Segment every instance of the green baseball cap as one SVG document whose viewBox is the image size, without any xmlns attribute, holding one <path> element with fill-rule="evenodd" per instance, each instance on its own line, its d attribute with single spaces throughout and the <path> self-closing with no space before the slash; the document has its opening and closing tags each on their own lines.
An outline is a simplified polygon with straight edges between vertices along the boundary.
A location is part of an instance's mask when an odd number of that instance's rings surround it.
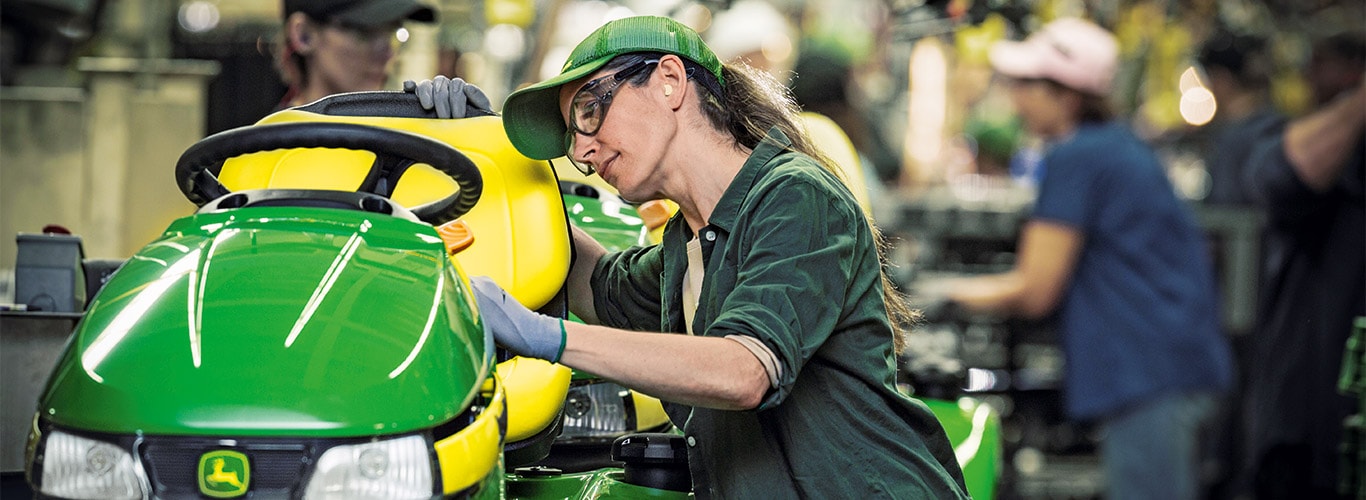
<svg viewBox="0 0 1366 500">
<path fill-rule="evenodd" d="M 505 130 L 513 145 L 523 154 L 532 159 L 546 160 L 566 155 L 564 139 L 567 129 L 559 108 L 559 86 L 593 73 L 618 55 L 640 52 L 659 52 L 673 54 L 692 61 L 712 73 L 723 84 L 722 63 L 694 30 L 670 18 L 654 16 L 638 16 L 614 20 L 600 27 L 574 48 L 558 76 L 524 88 L 512 93 L 503 104 L 503 121 Z"/>
</svg>

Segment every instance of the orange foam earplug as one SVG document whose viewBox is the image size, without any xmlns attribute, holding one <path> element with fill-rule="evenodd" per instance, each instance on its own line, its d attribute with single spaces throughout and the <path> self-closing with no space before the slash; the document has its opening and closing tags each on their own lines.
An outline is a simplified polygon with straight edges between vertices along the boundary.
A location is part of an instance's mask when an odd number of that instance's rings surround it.
<svg viewBox="0 0 1366 500">
<path fill-rule="evenodd" d="M 645 223 L 648 228 L 652 230 L 663 226 L 672 215 L 673 209 L 666 200 L 658 199 L 648 201 L 641 204 L 637 207 L 637 211 Z"/>
</svg>

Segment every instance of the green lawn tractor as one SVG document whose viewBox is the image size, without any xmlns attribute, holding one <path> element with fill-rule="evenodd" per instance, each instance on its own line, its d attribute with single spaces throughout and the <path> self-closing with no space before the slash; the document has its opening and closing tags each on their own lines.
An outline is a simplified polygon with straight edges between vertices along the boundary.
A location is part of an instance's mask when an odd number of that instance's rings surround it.
<svg viewBox="0 0 1366 500">
<path fill-rule="evenodd" d="M 81 499 L 204 498 L 373 499 L 438 498 L 690 498 L 685 449 L 652 398 L 545 361 L 509 356 L 483 331 L 466 276 L 489 275 L 527 307 L 568 318 L 563 284 L 571 259 L 568 224 L 590 225 L 584 214 L 608 213 L 626 217 L 593 231 L 623 231 L 647 240 L 650 229 L 630 205 L 608 206 L 610 191 L 587 196 L 582 183 L 563 183 L 549 164 L 524 158 L 511 147 L 496 116 L 437 121 L 404 92 L 343 94 L 268 117 L 258 124 L 209 136 L 185 151 L 174 169 L 178 186 L 200 209 L 176 221 L 117 270 L 89 304 L 38 401 L 27 448 L 27 478 L 38 497 Z M 555 467 L 547 460 L 577 456 L 578 467 Z"/>
</svg>

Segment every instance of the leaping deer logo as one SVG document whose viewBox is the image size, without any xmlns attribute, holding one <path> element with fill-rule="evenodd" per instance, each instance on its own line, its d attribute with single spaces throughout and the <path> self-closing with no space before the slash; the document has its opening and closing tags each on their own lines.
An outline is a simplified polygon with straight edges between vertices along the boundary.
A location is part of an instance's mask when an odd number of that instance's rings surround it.
<svg viewBox="0 0 1366 500">
<path fill-rule="evenodd" d="M 248 457 L 242 453 L 231 450 L 215 450 L 202 455 L 199 462 L 198 475 L 200 493 L 208 497 L 217 498 L 235 498 L 246 494 L 250 484 L 250 469 Z"/>
<path fill-rule="evenodd" d="M 222 470 L 225 464 L 224 458 L 214 458 L 212 461 L 212 471 L 209 475 L 205 476 L 205 480 L 211 483 L 218 484 L 227 484 L 232 486 L 236 489 L 242 488 L 243 486 L 238 476 L 237 472 L 230 472 Z"/>
</svg>

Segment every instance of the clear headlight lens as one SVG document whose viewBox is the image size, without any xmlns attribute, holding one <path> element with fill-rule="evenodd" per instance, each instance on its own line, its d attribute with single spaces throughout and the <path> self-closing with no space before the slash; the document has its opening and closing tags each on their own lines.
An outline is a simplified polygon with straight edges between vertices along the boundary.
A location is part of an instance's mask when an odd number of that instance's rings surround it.
<svg viewBox="0 0 1366 500">
<path fill-rule="evenodd" d="M 596 382 L 571 387 L 567 396 L 564 411 L 564 423 L 561 438 L 570 438 L 612 437 L 628 431 L 628 426 L 634 430 L 633 403 L 629 390 L 617 384 L 608 382 Z"/>
<path fill-rule="evenodd" d="M 110 443 L 81 437 L 54 429 L 47 437 L 43 460 L 40 492 L 46 495 L 74 499 L 141 499 L 147 496 L 144 485 L 149 483 L 142 475 L 130 452 Z"/>
<path fill-rule="evenodd" d="M 407 499 L 430 498 L 434 490 L 430 447 L 421 435 L 413 435 L 400 438 L 363 444 L 337 446 L 328 450 L 319 458 L 315 472 L 308 485 L 304 497 L 310 500 L 329 499 Z"/>
</svg>

